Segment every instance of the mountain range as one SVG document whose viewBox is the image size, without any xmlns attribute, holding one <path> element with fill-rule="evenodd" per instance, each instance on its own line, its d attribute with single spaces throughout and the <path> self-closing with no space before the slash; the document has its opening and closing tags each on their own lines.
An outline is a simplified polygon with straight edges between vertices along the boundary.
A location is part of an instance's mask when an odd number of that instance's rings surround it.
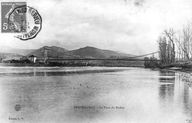
<svg viewBox="0 0 192 123">
<path fill-rule="evenodd" d="M 38 49 L 16 49 L 8 48 L 2 51 L 1 49 L 0 52 L 0 56 L 2 56 L 2 54 L 6 54 L 7 56 L 8 57 L 15 56 L 13 57 L 18 56 L 16 57 L 27 56 L 34 55 L 41 58 L 44 57 L 45 51 L 46 49 L 47 53 L 47 56 L 50 58 L 94 58 L 98 59 L 113 58 L 125 58 L 134 56 L 134 55 L 123 53 L 122 53 L 115 51 L 109 50 L 105 50 L 89 46 L 88 46 L 74 50 L 68 50 L 64 48 L 55 46 L 45 46 Z M 6 56 L 4 55 L 3 55 L 4 57 Z"/>
</svg>

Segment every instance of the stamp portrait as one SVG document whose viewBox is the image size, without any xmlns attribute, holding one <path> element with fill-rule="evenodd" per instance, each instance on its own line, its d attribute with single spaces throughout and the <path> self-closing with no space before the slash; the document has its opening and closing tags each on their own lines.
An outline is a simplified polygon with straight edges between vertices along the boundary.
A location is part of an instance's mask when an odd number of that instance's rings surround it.
<svg viewBox="0 0 192 123">
<path fill-rule="evenodd" d="M 1 32 L 4 33 L 19 33 L 26 32 L 26 4 L 27 6 L 26 2 L 1 2 Z"/>
</svg>

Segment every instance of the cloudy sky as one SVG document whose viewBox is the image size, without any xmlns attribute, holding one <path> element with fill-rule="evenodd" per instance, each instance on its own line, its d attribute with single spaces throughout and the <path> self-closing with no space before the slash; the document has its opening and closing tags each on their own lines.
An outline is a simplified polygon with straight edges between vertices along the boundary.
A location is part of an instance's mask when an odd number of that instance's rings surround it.
<svg viewBox="0 0 192 123">
<path fill-rule="evenodd" d="M 28 6 L 31 6 L 38 10 L 42 17 L 43 21 L 43 27 L 41 31 L 35 39 L 30 40 L 26 41 L 22 41 L 13 37 L 13 34 L 0 34 L 0 47 L 8 47 L 21 48 L 25 49 L 27 48 L 31 49 L 36 48 L 47 45 L 50 46 L 54 45 L 63 47 L 67 49 L 74 49 L 86 46 L 92 46 L 97 47 L 103 49 L 108 49 L 127 53 L 136 54 L 150 53 L 149 52 L 157 51 L 157 41 L 158 37 L 164 29 L 171 27 L 177 30 L 187 23 L 191 21 L 192 22 L 192 0 L 27 0 Z"/>
</svg>

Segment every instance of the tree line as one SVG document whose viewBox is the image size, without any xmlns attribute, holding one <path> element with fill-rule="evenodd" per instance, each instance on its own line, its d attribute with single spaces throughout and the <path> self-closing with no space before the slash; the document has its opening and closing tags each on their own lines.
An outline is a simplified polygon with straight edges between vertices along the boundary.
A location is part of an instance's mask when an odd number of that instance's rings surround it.
<svg viewBox="0 0 192 123">
<path fill-rule="evenodd" d="M 174 63 L 180 61 L 188 61 L 192 59 L 192 24 L 190 23 L 186 25 L 181 28 L 183 29 L 177 31 L 177 32 L 172 28 L 165 30 L 164 31 L 159 37 L 158 39 L 159 53 L 160 63 L 164 65 L 165 64 L 169 64 Z"/>
</svg>

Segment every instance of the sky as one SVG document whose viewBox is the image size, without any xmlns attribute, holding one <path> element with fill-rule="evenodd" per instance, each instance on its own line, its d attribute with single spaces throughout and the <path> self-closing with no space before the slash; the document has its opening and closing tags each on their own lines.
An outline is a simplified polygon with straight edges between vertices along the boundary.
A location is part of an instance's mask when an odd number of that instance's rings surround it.
<svg viewBox="0 0 192 123">
<path fill-rule="evenodd" d="M 174 28 L 176 31 L 183 27 L 186 23 L 192 22 L 192 0 L 26 0 L 27 4 L 32 7 L 38 10 L 43 19 L 42 28 L 41 32 L 33 40 L 22 41 L 16 38 L 11 34 L 0 33 L 0 48 L 10 47 L 24 49 L 35 49 L 44 46 L 59 46 L 70 50 L 80 48 L 80 47 L 91 46 L 96 47 L 101 49 L 105 49 L 138 55 L 153 52 L 158 50 L 157 42 L 158 38 L 162 33 L 166 29 L 170 28 Z"/>
</svg>

